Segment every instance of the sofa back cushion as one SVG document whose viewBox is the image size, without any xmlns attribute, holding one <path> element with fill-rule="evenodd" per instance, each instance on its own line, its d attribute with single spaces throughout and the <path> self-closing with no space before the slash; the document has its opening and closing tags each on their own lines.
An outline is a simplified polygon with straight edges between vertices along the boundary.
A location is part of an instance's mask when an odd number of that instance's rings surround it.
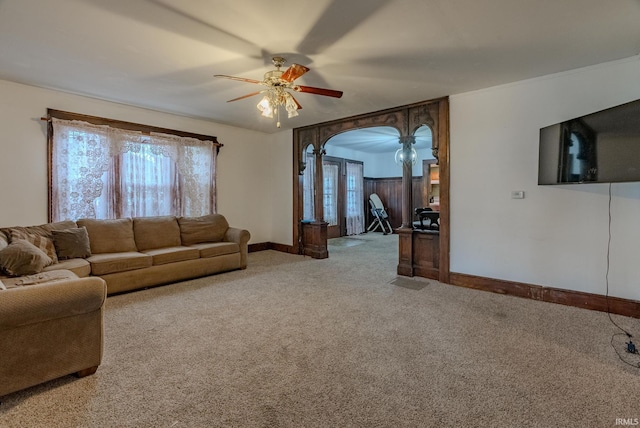
<svg viewBox="0 0 640 428">
<path fill-rule="evenodd" d="M 134 237 L 133 222 L 131 218 L 124 218 L 120 219 L 99 220 L 93 219 L 81 219 L 77 221 L 78 226 L 86 228 L 89 238 L 91 254 L 111 253 L 122 252 L 135 252 L 137 249 Z"/>
<path fill-rule="evenodd" d="M 5 233 L 4 231 L 0 230 L 0 250 L 1 250 L 7 246 L 9 242 L 9 238 Z"/>
<path fill-rule="evenodd" d="M 77 225 L 74 221 L 68 220 L 64 221 L 56 222 L 52 223 L 48 223 L 41 226 L 40 227 L 48 233 L 50 234 L 52 230 L 63 230 L 77 227 Z"/>
<path fill-rule="evenodd" d="M 62 221 L 60 222 L 50 223 L 34 226 L 16 226 L 8 228 L 2 228 L 2 233 L 8 243 L 15 239 L 23 239 L 30 242 L 45 252 L 53 261 L 53 263 L 57 263 L 58 259 L 52 237 L 52 231 L 76 227 L 75 221 Z M 0 249 L 3 248 L 3 240 L 0 236 Z"/>
<path fill-rule="evenodd" d="M 182 245 L 189 245 L 208 242 L 219 242 L 223 240 L 229 225 L 225 217 L 219 214 L 212 214 L 199 217 L 182 217 L 178 218 L 182 243 Z"/>
<path fill-rule="evenodd" d="M 138 217 L 133 219 L 133 226 L 136 246 L 139 251 L 180 246 L 181 244 L 180 228 L 176 216 L 158 216 L 156 217 Z"/>
<path fill-rule="evenodd" d="M 77 227 L 76 223 L 73 221 L 67 220 L 69 221 L 62 221 L 58 222 L 50 223 L 34 226 L 16 226 L 12 227 L 2 228 L 2 230 L 8 238 L 13 230 L 14 230 L 26 233 L 50 238 L 52 237 L 52 230 L 59 230 L 72 228 Z"/>
</svg>

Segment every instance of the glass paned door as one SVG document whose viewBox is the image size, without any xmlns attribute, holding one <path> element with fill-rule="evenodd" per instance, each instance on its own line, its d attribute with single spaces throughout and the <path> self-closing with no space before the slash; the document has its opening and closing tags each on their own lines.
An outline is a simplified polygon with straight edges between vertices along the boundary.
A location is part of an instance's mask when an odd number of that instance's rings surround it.
<svg viewBox="0 0 640 428">
<path fill-rule="evenodd" d="M 339 205 L 340 201 L 339 192 L 340 164 L 326 159 L 323 163 L 323 192 L 324 196 L 323 201 L 324 221 L 328 223 L 327 234 L 329 238 L 338 237 L 341 235 L 341 217 L 339 211 Z"/>
<path fill-rule="evenodd" d="M 364 233 L 364 193 L 363 188 L 364 184 L 363 175 L 363 164 L 347 161 L 346 164 L 346 232 L 347 235 L 354 235 Z"/>
</svg>

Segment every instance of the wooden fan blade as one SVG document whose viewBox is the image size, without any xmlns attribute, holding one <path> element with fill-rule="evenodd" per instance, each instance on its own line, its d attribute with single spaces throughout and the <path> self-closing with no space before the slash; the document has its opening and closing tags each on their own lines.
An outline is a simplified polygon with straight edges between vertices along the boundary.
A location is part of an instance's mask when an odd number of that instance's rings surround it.
<svg viewBox="0 0 640 428">
<path fill-rule="evenodd" d="M 262 82 L 257 80 L 256 80 L 226 75 L 214 75 L 214 77 L 223 78 L 239 81 L 244 82 L 258 84 Z"/>
<path fill-rule="evenodd" d="M 260 91 L 252 93 L 240 97 L 229 100 L 226 102 L 231 102 L 247 98 L 257 95 L 262 93 L 264 91 Z"/>
<path fill-rule="evenodd" d="M 293 64 L 282 74 L 281 79 L 286 81 L 291 82 L 298 78 L 310 70 L 310 69 L 304 66 L 297 64 Z"/>
<path fill-rule="evenodd" d="M 291 97 L 296 104 L 297 105 L 297 109 L 302 109 L 302 107 L 295 97 L 291 96 Z"/>
<path fill-rule="evenodd" d="M 344 92 L 333 90 L 320 88 L 305 86 L 300 85 L 299 88 L 300 92 L 304 92 L 309 93 L 337 98 L 341 98 Z"/>
</svg>

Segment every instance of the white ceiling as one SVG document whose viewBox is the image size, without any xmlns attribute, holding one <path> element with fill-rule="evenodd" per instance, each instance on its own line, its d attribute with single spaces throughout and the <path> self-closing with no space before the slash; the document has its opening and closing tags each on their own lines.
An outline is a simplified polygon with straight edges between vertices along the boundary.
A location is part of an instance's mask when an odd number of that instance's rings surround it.
<svg viewBox="0 0 640 428">
<path fill-rule="evenodd" d="M 293 128 L 360 114 L 637 55 L 640 51 L 640 0 L 313 0 L 0 0 L 0 79 L 46 87 L 267 132 L 276 132 L 275 120 L 261 117 L 255 106 L 259 96 L 226 104 L 227 100 L 259 90 L 256 85 L 212 77 L 218 73 L 261 80 L 264 72 L 273 68 L 269 60 L 276 53 L 312 69 L 296 83 L 345 91 L 341 100 L 304 93 L 296 95 L 303 108 L 297 118 L 281 120 L 283 128 Z"/>
<path fill-rule="evenodd" d="M 394 152 L 400 148 L 399 133 L 397 129 L 387 126 L 376 127 L 357 129 L 341 133 L 334 136 L 327 141 L 327 145 L 346 148 L 356 151 L 368 153 L 385 153 Z M 413 147 L 417 150 L 432 148 L 432 134 L 431 129 L 427 126 L 422 126 L 414 132 L 415 141 Z"/>
</svg>

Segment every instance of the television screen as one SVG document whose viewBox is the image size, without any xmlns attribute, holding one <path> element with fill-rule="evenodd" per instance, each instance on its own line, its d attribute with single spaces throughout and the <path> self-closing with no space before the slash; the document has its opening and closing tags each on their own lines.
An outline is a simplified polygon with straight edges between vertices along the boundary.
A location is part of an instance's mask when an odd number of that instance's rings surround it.
<svg viewBox="0 0 640 428">
<path fill-rule="evenodd" d="M 602 183 L 640 181 L 640 99 L 629 103 L 553 125 L 540 129 L 539 164 L 538 184 Z"/>
</svg>

